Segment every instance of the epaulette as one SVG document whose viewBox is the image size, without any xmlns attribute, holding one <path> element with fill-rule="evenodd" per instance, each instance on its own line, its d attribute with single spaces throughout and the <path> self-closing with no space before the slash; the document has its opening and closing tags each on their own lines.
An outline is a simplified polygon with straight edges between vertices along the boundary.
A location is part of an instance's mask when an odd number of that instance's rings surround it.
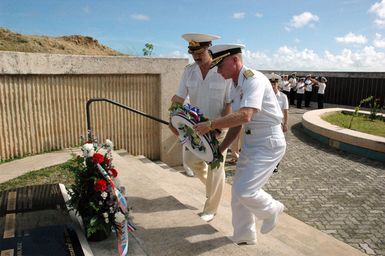
<svg viewBox="0 0 385 256">
<path fill-rule="evenodd" d="M 185 69 L 193 66 L 195 63 L 191 63 L 187 65 L 186 64 Z"/>
<path fill-rule="evenodd" d="M 246 79 L 247 79 L 254 76 L 254 74 L 252 70 L 248 69 L 244 71 L 243 74 Z"/>
</svg>

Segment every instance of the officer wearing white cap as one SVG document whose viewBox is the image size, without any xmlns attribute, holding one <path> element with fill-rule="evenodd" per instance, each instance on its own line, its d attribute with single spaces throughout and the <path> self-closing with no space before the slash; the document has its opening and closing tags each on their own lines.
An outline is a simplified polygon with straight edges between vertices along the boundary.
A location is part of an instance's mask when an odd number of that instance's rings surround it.
<svg viewBox="0 0 385 256">
<path fill-rule="evenodd" d="M 289 103 L 286 95 L 283 93 L 279 91 L 279 87 L 278 85 L 281 78 L 280 76 L 274 73 L 272 73 L 267 75 L 268 78 L 272 86 L 274 92 L 276 96 L 280 107 L 283 114 L 283 117 L 281 125 L 282 125 L 282 129 L 284 133 L 288 131 L 288 115 Z M 274 173 L 278 172 L 279 162 L 274 170 Z"/>
<path fill-rule="evenodd" d="M 191 105 L 198 107 L 203 115 L 209 119 L 214 119 L 225 115 L 231 112 L 230 97 L 230 90 L 232 83 L 231 79 L 225 80 L 221 75 L 217 73 L 217 69 L 210 69 L 212 59 L 208 49 L 211 45 L 211 41 L 220 38 L 219 36 L 194 33 L 182 34 L 182 38 L 189 42 L 188 51 L 192 56 L 195 63 L 186 66 L 181 79 L 178 91 L 172 98 L 172 103 L 183 103 L 188 95 Z M 207 163 L 196 157 L 192 152 L 184 150 L 183 154 L 184 160 L 187 166 L 191 168 L 196 176 L 206 185 L 206 191 L 207 199 L 202 214 L 199 216 L 206 221 L 211 221 L 214 217 L 217 211 L 223 191 L 225 182 L 225 175 L 224 166 L 226 151 L 224 151 L 224 157 L 223 161 L 217 169 L 211 170 Z M 223 130 L 217 139 L 221 142 L 224 138 L 227 130 Z M 171 126 L 170 128 L 177 136 L 178 134 L 175 128 Z"/>
<path fill-rule="evenodd" d="M 324 96 L 326 85 L 327 79 L 324 77 L 317 77 L 316 79 L 310 78 L 310 79 L 316 87 L 318 87 L 317 97 L 318 109 L 323 109 L 324 100 Z"/>
<path fill-rule="evenodd" d="M 287 132 L 288 128 L 288 114 L 289 104 L 287 96 L 279 91 L 278 85 L 280 80 L 280 76 L 274 73 L 272 73 L 268 75 L 267 76 L 272 86 L 274 92 L 276 96 L 281 110 L 283 114 L 282 127 L 283 132 Z"/>
<path fill-rule="evenodd" d="M 292 73 L 289 77 L 289 81 L 291 89 L 290 92 L 289 97 L 289 101 L 290 105 L 296 105 L 294 104 L 295 100 L 297 87 L 297 82 L 296 73 Z"/>
<path fill-rule="evenodd" d="M 303 98 L 305 91 L 305 77 L 301 77 L 298 82 L 297 84 L 296 101 L 297 108 L 302 108 L 302 104 Z"/>
<path fill-rule="evenodd" d="M 263 220 L 260 232 L 264 234 L 269 232 L 275 227 L 279 214 L 283 212 L 285 206 L 280 202 L 274 199 L 262 189 L 272 174 L 274 169 L 283 156 L 286 148 L 286 143 L 281 127 L 282 113 L 268 78 L 260 72 L 248 68 L 243 65 L 241 50 L 245 46 L 236 44 L 210 46 L 213 57 L 212 67 L 217 65 L 219 73 L 226 79 L 231 78 L 234 83 L 231 93 L 233 110 L 237 110 L 226 116 L 195 125 L 195 130 L 200 134 L 204 134 L 213 129 L 230 127 L 225 139 L 220 146 L 220 150 L 226 149 L 244 125 L 244 139 L 237 166 L 237 170 L 233 180 L 232 191 L 232 221 L 234 229 L 233 241 L 239 244 L 256 244 L 256 218 Z"/>
<path fill-rule="evenodd" d="M 311 74 L 310 74 L 306 76 L 305 81 L 305 106 L 306 108 L 310 107 L 311 97 L 312 99 L 313 83 L 311 78 Z"/>
</svg>

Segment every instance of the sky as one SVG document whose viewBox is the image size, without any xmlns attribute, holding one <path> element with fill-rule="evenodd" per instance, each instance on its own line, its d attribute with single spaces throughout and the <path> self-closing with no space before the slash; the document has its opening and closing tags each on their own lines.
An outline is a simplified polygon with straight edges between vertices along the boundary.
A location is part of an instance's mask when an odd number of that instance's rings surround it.
<svg viewBox="0 0 385 256">
<path fill-rule="evenodd" d="M 222 38 L 212 44 L 237 43 L 245 44 L 244 57 L 245 66 L 256 69 L 265 70 L 354 71 L 385 72 L 385 0 L 218 0 L 54 0 L 0 0 L 0 26 L 22 34 L 58 36 L 79 34 L 92 37 L 111 48 L 127 54 L 142 56 L 145 43 L 154 44 L 153 57 L 164 57 L 191 58 L 187 52 L 187 42 L 181 38 L 181 34 L 193 32 L 218 35 Z"/>
</svg>

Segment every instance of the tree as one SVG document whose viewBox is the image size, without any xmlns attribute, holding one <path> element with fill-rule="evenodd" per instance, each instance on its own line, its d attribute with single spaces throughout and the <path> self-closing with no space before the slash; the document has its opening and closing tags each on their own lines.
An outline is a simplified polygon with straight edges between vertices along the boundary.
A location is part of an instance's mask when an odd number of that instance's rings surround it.
<svg viewBox="0 0 385 256">
<path fill-rule="evenodd" d="M 151 43 L 146 43 L 145 46 L 146 47 L 142 49 L 144 57 L 145 56 L 151 56 L 152 52 L 154 48 L 153 44 Z"/>
</svg>

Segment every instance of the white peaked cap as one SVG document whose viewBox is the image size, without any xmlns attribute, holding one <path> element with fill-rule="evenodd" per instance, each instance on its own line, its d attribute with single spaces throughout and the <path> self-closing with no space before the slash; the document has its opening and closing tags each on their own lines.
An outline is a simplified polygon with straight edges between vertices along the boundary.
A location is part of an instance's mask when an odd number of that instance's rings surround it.
<svg viewBox="0 0 385 256">
<path fill-rule="evenodd" d="M 215 45 L 210 47 L 209 50 L 211 52 L 213 60 L 211 66 L 210 64 L 210 68 L 212 68 L 219 64 L 224 58 L 233 54 L 241 53 L 243 48 L 245 48 L 245 46 L 241 44 L 222 44 L 218 45 Z"/>
</svg>

